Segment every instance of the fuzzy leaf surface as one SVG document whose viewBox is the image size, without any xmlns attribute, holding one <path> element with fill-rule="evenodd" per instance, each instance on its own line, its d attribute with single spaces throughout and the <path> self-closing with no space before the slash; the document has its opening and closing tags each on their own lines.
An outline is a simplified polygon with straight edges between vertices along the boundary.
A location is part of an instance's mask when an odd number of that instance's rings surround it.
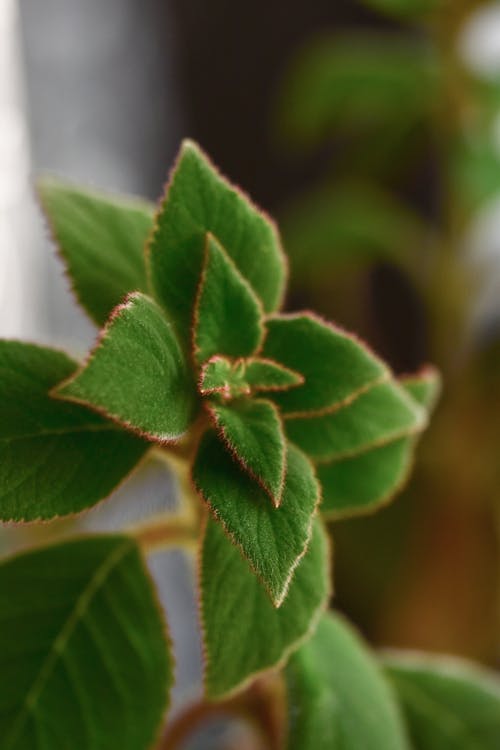
<svg viewBox="0 0 500 750">
<path fill-rule="evenodd" d="M 244 686 L 258 672 L 280 665 L 313 629 L 330 596 L 329 569 L 330 565 L 327 536 L 319 519 L 315 520 L 312 537 L 306 554 L 300 562 L 286 599 L 281 608 L 275 609 L 237 550 L 226 537 L 219 524 L 209 518 L 203 543 L 201 563 L 201 606 L 205 653 L 205 686 L 208 697 L 217 699 Z"/>
<path fill-rule="evenodd" d="M 258 348 L 263 336 L 262 311 L 259 301 L 251 287 L 238 270 L 234 263 L 214 237 L 208 233 L 206 240 L 205 260 L 195 307 L 193 339 L 195 354 L 199 365 L 215 355 L 242 357 L 250 356 Z"/>
<path fill-rule="evenodd" d="M 329 614 L 323 616 L 314 636 L 293 655 L 285 671 L 289 708 L 289 732 L 287 750 L 380 750 L 409 750 L 405 729 L 394 697 L 380 667 L 355 631 L 338 615 Z"/>
<path fill-rule="evenodd" d="M 165 625 L 157 605 L 153 586 L 133 541 L 121 535 L 83 538 L 19 555 L 0 563 L 0 668 L 2 675 L 0 694 L 0 731 L 2 750 L 26 750 L 34 748 L 64 750 L 77 744 L 83 750 L 141 750 L 152 745 L 164 713 L 172 680 L 172 662 L 165 636 Z"/>
<path fill-rule="evenodd" d="M 326 461 L 354 455 L 371 447 L 379 446 L 397 438 L 416 433 L 425 427 L 427 418 L 426 411 L 415 402 L 395 380 L 375 385 L 345 406 L 330 413 L 318 417 L 290 419 L 286 421 L 286 432 L 290 439 L 316 461 Z"/>
<path fill-rule="evenodd" d="M 273 394 L 273 398 L 284 413 L 319 411 L 340 404 L 371 384 L 389 376 L 386 365 L 355 337 L 331 325 L 308 313 L 298 313 L 273 317 L 267 323 L 267 335 L 264 345 L 262 355 L 276 361 L 303 376 L 305 380 L 304 384 L 285 392 Z"/>
<path fill-rule="evenodd" d="M 276 606 L 280 606 L 286 594 L 298 562 L 305 551 L 310 536 L 313 515 L 319 499 L 319 487 L 311 464 L 301 451 L 289 443 L 287 453 L 287 474 L 280 508 L 273 507 L 266 492 L 238 465 L 214 431 L 208 431 L 201 441 L 193 468 L 193 481 L 202 498 L 208 505 L 213 515 L 222 525 L 228 536 L 241 551 L 253 571 L 261 581 Z"/>
<path fill-rule="evenodd" d="M 136 292 L 114 311 L 96 347 L 83 367 L 57 389 L 57 396 L 90 406 L 152 440 L 168 442 L 180 438 L 188 428 L 193 415 L 194 401 L 194 388 L 185 358 L 172 327 L 157 304 L 145 295 Z"/>
<path fill-rule="evenodd" d="M 325 516 L 331 519 L 371 512 L 387 502 L 403 488 L 411 469 L 417 440 L 414 435 L 397 439 L 386 444 L 365 451 L 358 455 L 350 456 L 320 464 L 317 468 L 318 476 L 323 490 L 322 511 Z M 438 398 L 440 387 L 440 377 L 435 369 L 428 367 L 421 373 L 400 379 L 400 384 L 412 399 L 430 414 Z"/>
<path fill-rule="evenodd" d="M 254 393 L 287 390 L 303 383 L 303 377 L 299 374 L 270 360 L 256 357 L 232 361 L 224 357 L 216 356 L 205 362 L 202 368 L 200 382 L 200 391 L 202 395 L 218 392 L 229 398 Z"/>
<path fill-rule="evenodd" d="M 228 404 L 218 404 L 214 402 L 210 407 L 217 429 L 227 447 L 240 464 L 263 488 L 269 494 L 275 506 L 279 506 L 284 488 L 286 464 L 286 443 L 282 425 L 276 406 L 269 401 L 257 399 L 240 399 Z"/>
<path fill-rule="evenodd" d="M 13 341 L 0 341 L 0 520 L 31 521 L 79 512 L 109 495 L 134 467 L 149 447 L 145 441 L 116 427 L 113 423 L 84 407 L 49 398 L 49 391 L 76 371 L 78 364 L 62 353 L 51 349 Z"/>
<path fill-rule="evenodd" d="M 266 312 L 275 311 L 280 305 L 285 283 L 286 271 L 279 238 L 274 224 L 253 205 L 248 198 L 221 176 L 196 144 L 190 141 L 184 141 L 163 202 L 156 217 L 156 224 L 149 248 L 149 259 L 152 283 L 156 296 L 177 326 L 179 332 L 188 342 L 195 297 L 203 262 L 205 235 L 209 231 L 217 238 L 261 301 Z"/>
<path fill-rule="evenodd" d="M 127 293 L 134 291 L 147 291 L 146 270 L 144 256 L 145 243 L 153 225 L 154 206 L 144 201 L 109 196 L 96 192 L 87 191 L 54 179 L 46 179 L 38 185 L 43 206 L 78 300 L 97 325 L 103 325 L 111 311 Z"/>
<path fill-rule="evenodd" d="M 395 688 L 407 722 L 414 750 L 497 750 L 500 739 L 500 679 L 493 672 L 459 659 L 393 652 L 385 661 L 386 672 Z"/>
</svg>

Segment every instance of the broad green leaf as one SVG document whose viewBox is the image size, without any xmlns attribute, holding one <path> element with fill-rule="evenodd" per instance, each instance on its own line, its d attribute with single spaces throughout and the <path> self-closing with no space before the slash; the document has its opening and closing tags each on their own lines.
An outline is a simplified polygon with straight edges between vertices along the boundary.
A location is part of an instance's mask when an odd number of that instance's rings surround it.
<svg viewBox="0 0 500 750">
<path fill-rule="evenodd" d="M 373 656 L 354 630 L 338 615 L 323 615 L 314 636 L 293 655 L 285 671 L 289 708 L 289 725 L 287 750 L 386 750 L 410 750 L 405 729 L 393 694 Z"/>
<path fill-rule="evenodd" d="M 220 522 L 228 536 L 241 551 L 269 594 L 275 606 L 279 607 L 285 598 L 297 564 L 305 552 L 310 537 L 313 515 L 319 500 L 319 488 L 311 465 L 306 457 L 296 448 L 289 444 L 287 454 L 287 471 L 282 500 L 279 508 L 275 508 L 270 502 L 267 494 L 237 463 L 214 432 L 209 430 L 202 438 L 193 467 L 193 480 L 196 488 L 215 518 Z"/>
<path fill-rule="evenodd" d="M 134 467 L 149 447 L 145 441 L 120 429 L 116 425 L 84 407 L 52 399 L 48 394 L 57 384 L 75 372 L 77 364 L 63 353 L 21 342 L 0 341 L 0 520 L 5 521 L 31 521 L 75 513 L 91 506 L 111 493 Z"/>
<path fill-rule="evenodd" d="M 384 661 L 386 672 L 397 692 L 409 728 L 413 750 L 498 750 L 500 739 L 500 679 L 498 674 L 462 660 L 449 657 L 430 656 L 393 652 Z"/>
<path fill-rule="evenodd" d="M 413 124 L 423 121 L 435 106 L 438 92 L 439 70 L 429 45 L 392 32 L 388 33 L 356 33 L 327 36 L 309 46 L 299 54 L 284 83 L 280 104 L 281 129 L 288 141 L 307 147 L 317 144 L 334 132 L 341 130 L 350 134 L 358 132 L 399 132 L 402 122 Z"/>
<path fill-rule="evenodd" d="M 39 182 L 39 191 L 41 200 L 61 256 L 65 264 L 74 291 L 79 301 L 97 325 L 103 325 L 111 311 L 127 293 L 134 291 L 147 291 L 144 245 L 153 225 L 154 206 L 144 201 L 121 197 L 112 197 L 102 193 L 86 191 L 51 178 Z"/>
<path fill-rule="evenodd" d="M 285 414 L 311 412 L 329 409 L 355 397 L 358 392 L 379 381 L 389 377 L 389 372 L 385 364 L 357 339 L 339 328 L 325 322 L 309 313 L 298 313 L 273 317 L 267 323 L 267 332 L 262 354 L 301 374 L 305 380 L 304 384 L 285 392 L 273 394 L 272 398 Z"/>
<path fill-rule="evenodd" d="M 372 512 L 390 501 L 403 487 L 409 476 L 413 461 L 416 437 L 412 436 L 398 439 L 379 447 L 367 450 L 358 455 L 342 458 L 317 466 L 318 477 L 322 486 L 322 511 L 325 516 L 332 519 Z M 427 367 L 418 374 L 403 378 L 399 381 L 409 395 L 430 414 L 438 398 L 440 387 L 440 376 L 434 368 Z"/>
<path fill-rule="evenodd" d="M 360 0 L 363 4 L 374 9 L 402 19 L 409 20 L 414 18 L 418 18 L 438 9 L 443 0 Z"/>
<path fill-rule="evenodd" d="M 153 587 L 133 540 L 120 536 L 101 536 L 76 540 L 37 550 L 6 560 L 0 564 L 0 733 L 2 750 L 67 749 L 76 746 L 82 750 L 144 750 L 152 745 L 163 717 L 172 681 L 172 664 L 162 616 L 159 611 Z"/>
<path fill-rule="evenodd" d="M 285 390 L 300 385 L 304 382 L 303 376 L 270 360 L 256 357 L 245 359 L 230 360 L 216 355 L 206 362 L 202 367 L 199 386 L 201 395 L 209 395 L 213 393 L 220 393 L 227 399 L 258 392 L 265 392 Z"/>
<path fill-rule="evenodd" d="M 387 260 L 411 268 L 415 262 L 421 262 L 422 248 L 429 244 L 430 230 L 415 213 L 395 197 L 370 184 L 343 184 L 342 187 L 324 185 L 297 198 L 287 208 L 281 225 L 293 272 L 300 275 L 300 279 L 321 280 L 327 272 L 331 274 L 338 265 L 379 260 Z"/>
<path fill-rule="evenodd" d="M 261 320 L 263 314 L 259 301 L 249 284 L 240 273 L 233 262 L 213 236 L 208 234 L 206 240 L 206 254 L 195 309 L 193 328 L 193 342 L 195 355 L 199 365 L 215 355 L 243 357 L 252 355 L 260 345 L 264 333 Z"/>
<path fill-rule="evenodd" d="M 156 217 L 156 227 L 149 246 L 149 260 L 152 284 L 156 295 L 178 327 L 179 333 L 188 340 L 195 298 L 203 261 L 205 235 L 209 231 L 217 238 L 261 301 L 266 312 L 275 311 L 280 305 L 284 289 L 286 272 L 280 241 L 274 224 L 252 204 L 247 197 L 223 178 L 195 143 L 184 141 L 163 202 Z"/>
<path fill-rule="evenodd" d="M 187 431 L 193 416 L 194 388 L 185 358 L 172 327 L 157 304 L 145 295 L 134 293 L 114 311 L 95 348 L 85 364 L 56 390 L 57 396 L 72 401 L 85 404 L 152 440 L 167 442 L 177 440 Z"/>
<path fill-rule="evenodd" d="M 327 537 L 321 523 L 316 519 L 311 540 L 306 554 L 298 567 L 285 602 L 279 610 L 274 608 L 260 585 L 248 569 L 239 552 L 229 541 L 218 524 L 209 518 L 203 542 L 200 575 L 201 607 L 205 660 L 205 686 L 208 697 L 216 699 L 242 688 L 260 672 L 284 664 L 288 657 L 313 630 L 321 613 L 327 604 L 330 593 L 330 563 Z"/>
<path fill-rule="evenodd" d="M 287 419 L 285 423 L 286 432 L 289 438 L 316 461 L 328 461 L 357 454 L 370 448 L 386 444 L 391 441 L 421 431 L 427 425 L 427 414 L 425 409 L 419 406 L 395 380 L 378 384 L 363 392 L 352 401 L 346 405 L 320 416 Z"/>
<path fill-rule="evenodd" d="M 280 506 L 284 487 L 286 468 L 286 442 L 280 417 L 275 405 L 268 401 L 256 399 L 240 399 L 228 404 L 212 403 L 209 408 L 219 434 L 231 453 L 242 467 L 256 480 L 269 495 L 275 506 Z"/>
</svg>

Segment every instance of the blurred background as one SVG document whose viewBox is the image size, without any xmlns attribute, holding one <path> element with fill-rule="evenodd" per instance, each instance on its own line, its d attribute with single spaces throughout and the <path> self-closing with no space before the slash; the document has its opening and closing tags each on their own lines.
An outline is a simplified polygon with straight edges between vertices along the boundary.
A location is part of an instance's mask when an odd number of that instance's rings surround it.
<svg viewBox="0 0 500 750">
<path fill-rule="evenodd" d="M 336 601 L 374 644 L 452 652 L 500 667 L 500 2 L 463 0 L 313 0 L 307 2 L 200 0 L 2 0 L 0 7 L 0 334 L 64 345 L 78 355 L 91 343 L 96 333 L 72 303 L 62 271 L 54 259 L 32 193 L 32 174 L 48 170 L 101 187 L 157 198 L 182 137 L 194 137 L 226 174 L 279 220 L 291 265 L 289 308 L 312 307 L 362 336 L 401 373 L 413 372 L 430 360 L 442 370 L 445 390 L 430 430 L 422 442 L 412 481 L 396 502 L 373 517 L 334 524 Z M 188 571 L 180 560 L 158 576 L 174 601 L 169 608 L 182 650 L 179 701 L 197 689 L 199 646 L 192 652 L 193 632 L 183 633 L 183 624 L 192 616 Z M 147 487 L 161 487 L 160 505 L 173 491 L 166 480 L 155 477 Z"/>
</svg>

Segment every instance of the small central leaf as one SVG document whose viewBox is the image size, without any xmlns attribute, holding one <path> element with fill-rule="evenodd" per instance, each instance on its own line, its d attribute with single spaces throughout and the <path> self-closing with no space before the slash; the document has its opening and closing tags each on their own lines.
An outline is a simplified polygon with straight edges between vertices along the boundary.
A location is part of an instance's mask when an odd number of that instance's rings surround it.
<svg viewBox="0 0 500 750">
<path fill-rule="evenodd" d="M 257 350 L 263 338 L 262 318 L 263 312 L 258 299 L 247 282 L 222 247 L 212 235 L 208 234 L 206 238 L 205 260 L 195 307 L 193 329 L 193 342 L 195 355 L 199 365 L 215 355 L 239 357 L 249 356 Z"/>
<path fill-rule="evenodd" d="M 242 399 L 228 405 L 213 403 L 209 407 L 219 433 L 231 452 L 244 469 L 261 485 L 270 496 L 275 506 L 279 506 L 283 491 L 285 476 L 286 443 L 280 418 L 276 407 L 270 401 Z"/>
<path fill-rule="evenodd" d="M 199 384 L 200 395 L 208 395 L 218 393 L 225 399 L 229 399 L 258 392 L 284 391 L 302 384 L 304 380 L 302 375 L 271 360 L 255 357 L 246 359 L 240 358 L 233 360 L 217 355 L 208 360 L 202 367 Z"/>
</svg>

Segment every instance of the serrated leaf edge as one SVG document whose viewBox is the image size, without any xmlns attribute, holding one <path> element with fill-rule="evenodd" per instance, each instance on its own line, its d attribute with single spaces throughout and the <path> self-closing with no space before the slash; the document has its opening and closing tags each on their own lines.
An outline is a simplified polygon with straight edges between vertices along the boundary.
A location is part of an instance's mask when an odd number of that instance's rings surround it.
<svg viewBox="0 0 500 750">
<path fill-rule="evenodd" d="M 210 418 L 212 424 L 221 440 L 231 455 L 241 467 L 261 488 L 269 497 L 275 508 L 279 508 L 281 504 L 287 471 L 287 453 L 286 446 L 287 442 L 281 418 L 279 411 L 275 405 L 265 399 L 252 399 L 252 403 L 264 403 L 271 406 L 278 420 L 280 427 L 280 433 L 283 458 L 282 468 L 279 487 L 277 493 L 273 493 L 260 476 L 257 475 L 239 454 L 236 447 L 232 444 L 228 437 L 224 427 L 219 420 L 215 409 L 215 405 L 207 401 L 205 406 Z"/>
<path fill-rule="evenodd" d="M 203 593 L 202 589 L 203 547 L 207 524 L 207 518 L 204 519 L 197 559 L 197 574 L 196 579 L 199 619 L 202 636 L 201 640 L 203 660 L 203 684 L 205 696 L 211 700 L 218 701 L 227 699 L 243 691 L 257 678 L 261 675 L 271 671 L 279 671 L 285 666 L 292 654 L 313 636 L 322 615 L 326 610 L 334 592 L 332 577 L 330 573 L 332 566 L 334 545 L 331 537 L 327 532 L 323 521 L 318 518 L 326 549 L 325 578 L 328 582 L 327 590 L 324 599 L 314 612 L 306 632 L 294 641 L 290 643 L 276 662 L 261 669 L 256 670 L 230 689 L 220 693 L 210 693 L 207 682 L 210 659 L 207 646 L 206 627 L 203 614 Z M 248 562 L 247 558 L 240 551 L 244 560 Z"/>
<path fill-rule="evenodd" d="M 177 443 L 186 434 L 186 430 L 178 435 L 166 434 L 154 434 L 141 429 L 117 415 L 110 412 L 103 407 L 76 396 L 61 393 L 61 389 L 72 384 L 88 366 L 108 336 L 115 320 L 125 310 L 130 309 L 136 299 L 149 296 L 141 292 L 131 292 L 125 296 L 124 300 L 113 309 L 104 326 L 99 332 L 96 342 L 83 362 L 74 373 L 49 391 L 49 396 L 55 399 L 82 405 L 108 419 L 119 427 L 136 435 L 152 443 L 169 446 Z"/>
</svg>

